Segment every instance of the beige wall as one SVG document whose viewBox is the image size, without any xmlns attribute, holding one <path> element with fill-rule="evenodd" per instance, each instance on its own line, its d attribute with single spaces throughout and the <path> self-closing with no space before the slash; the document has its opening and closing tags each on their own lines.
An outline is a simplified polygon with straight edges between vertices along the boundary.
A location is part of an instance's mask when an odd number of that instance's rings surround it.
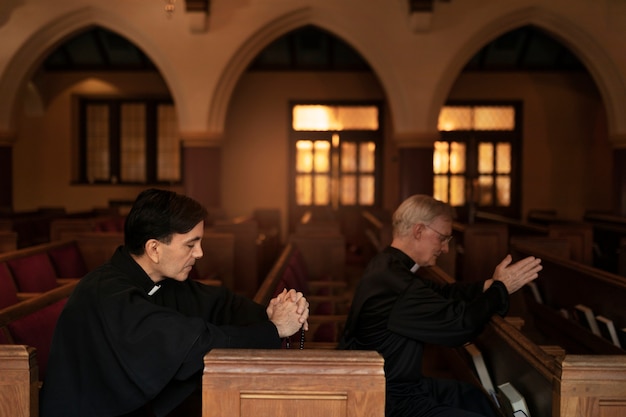
<svg viewBox="0 0 626 417">
<path fill-rule="evenodd" d="M 524 102 L 523 153 L 523 213 L 532 208 L 554 208 L 563 216 L 579 219 L 586 208 L 610 210 L 611 206 L 611 188 L 597 185 L 599 180 L 607 182 L 611 174 L 611 147 L 606 135 L 606 121 L 601 100 L 593 82 L 588 75 L 528 74 L 498 73 L 490 75 L 468 73 L 460 76 L 450 92 L 450 99 L 519 99 Z M 288 205 L 288 102 L 293 100 L 384 99 L 384 93 L 375 76 L 361 73 L 318 74 L 314 73 L 272 73 L 254 72 L 245 74 L 239 81 L 229 104 L 223 144 L 222 200 L 225 213 L 230 216 L 245 215 L 260 207 L 276 207 L 286 214 Z M 106 206 L 111 199 L 132 199 L 141 187 L 123 186 L 103 186 L 93 187 L 72 185 L 72 169 L 75 165 L 75 135 L 72 111 L 72 97 L 79 93 L 116 94 L 144 93 L 164 94 L 167 88 L 159 77 L 119 75 L 100 80 L 78 76 L 51 76 L 37 80 L 45 94 L 42 99 L 46 106 L 43 114 L 22 114 L 19 134 L 14 149 L 15 210 L 28 210 L 43 206 L 65 206 L 69 212 Z M 398 188 L 396 151 L 391 132 L 387 130 L 384 154 L 384 206 L 392 210 L 396 204 Z M 387 114 L 388 127 L 394 114 Z"/>
<path fill-rule="evenodd" d="M 96 207 L 107 207 L 109 200 L 132 200 L 143 187 L 129 186 L 85 186 L 73 184 L 77 170 L 77 130 L 75 108 L 75 96 L 82 94 L 122 96 L 131 94 L 168 95 L 167 89 L 159 75 L 135 75 L 121 74 L 102 77 L 88 77 L 81 74 L 75 75 L 55 75 L 36 79 L 42 93 L 41 101 L 45 104 L 44 112 L 22 112 L 19 124 L 19 133 L 13 148 L 14 210 L 19 211 L 32 210 L 41 207 L 64 207 L 70 212 L 89 210 Z"/>
<path fill-rule="evenodd" d="M 522 168 L 523 183 L 522 194 L 522 213 L 525 217 L 529 209 L 554 209 L 563 217 L 580 219 L 586 209 L 611 210 L 611 194 L 612 149 L 606 135 L 606 120 L 599 94 L 592 79 L 586 74 L 512 73 L 495 73 L 491 75 L 469 73 L 459 77 L 450 94 L 450 99 L 522 100 L 524 114 Z"/>
</svg>

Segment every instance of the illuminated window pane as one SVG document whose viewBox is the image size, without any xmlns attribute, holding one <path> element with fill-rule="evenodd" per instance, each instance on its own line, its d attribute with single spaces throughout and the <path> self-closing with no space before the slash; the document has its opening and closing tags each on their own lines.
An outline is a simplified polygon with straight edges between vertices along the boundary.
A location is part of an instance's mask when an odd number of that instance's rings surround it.
<svg viewBox="0 0 626 417">
<path fill-rule="evenodd" d="M 448 173 L 449 151 L 449 144 L 446 142 L 438 141 L 434 143 L 433 168 L 434 174 L 443 174 Z"/>
<path fill-rule="evenodd" d="M 378 121 L 378 108 L 375 106 L 336 106 L 314 105 L 297 105 L 293 107 L 293 129 L 297 131 L 331 131 L 354 130 L 378 130 L 379 126 Z"/>
<path fill-rule="evenodd" d="M 477 191 L 478 195 L 478 206 L 489 206 L 493 205 L 494 201 L 493 196 L 493 176 L 482 176 L 482 175 L 478 177 L 478 187 Z"/>
<path fill-rule="evenodd" d="M 359 180 L 359 204 L 364 205 L 373 205 L 375 201 L 374 196 L 375 184 L 375 180 L 373 175 L 362 175 Z"/>
<path fill-rule="evenodd" d="M 86 116 L 86 123 L 87 127 L 86 138 L 87 178 L 89 182 L 99 181 L 104 180 L 108 181 L 110 177 L 110 162 L 109 139 L 109 107 L 106 105 L 92 105 L 87 105 Z"/>
<path fill-rule="evenodd" d="M 449 106 L 444 106 L 440 112 L 438 123 L 438 127 L 439 131 L 469 130 L 472 129 L 472 111 L 471 107 Z"/>
<path fill-rule="evenodd" d="M 433 197 L 438 200 L 445 202 L 448 202 L 448 177 L 445 175 L 434 175 L 434 193 Z"/>
<path fill-rule="evenodd" d="M 328 205 L 330 201 L 330 182 L 328 176 L 321 175 L 317 175 L 314 179 L 314 205 Z"/>
<path fill-rule="evenodd" d="M 496 172 L 502 174 L 511 173 L 511 143 L 498 143 L 496 147 Z"/>
<path fill-rule="evenodd" d="M 482 174 L 493 173 L 494 171 L 493 151 L 494 147 L 492 143 L 480 142 L 478 149 L 478 172 Z"/>
<path fill-rule="evenodd" d="M 335 130 L 378 130 L 379 127 L 378 122 L 378 108 L 375 106 L 336 106 L 336 118 L 341 128 Z"/>
<path fill-rule="evenodd" d="M 466 169 L 465 165 L 466 157 L 466 144 L 457 142 L 451 142 L 450 169 L 450 173 L 457 174 L 464 173 Z"/>
<path fill-rule="evenodd" d="M 299 140 L 296 144 L 296 168 L 297 172 L 312 172 L 313 166 L 313 155 L 312 151 L 313 147 L 313 143 L 311 141 Z"/>
<path fill-rule="evenodd" d="M 120 172 L 121 180 L 125 182 L 145 182 L 146 178 L 146 134 L 145 130 L 146 126 L 146 113 L 144 104 L 123 104 L 121 107 L 120 135 L 121 157 L 121 163 Z"/>
<path fill-rule="evenodd" d="M 314 141 L 314 172 L 329 172 L 330 168 L 330 143 L 326 141 Z"/>
<path fill-rule="evenodd" d="M 157 128 L 158 132 L 157 143 L 157 179 L 160 181 L 180 181 L 180 146 L 178 137 L 176 113 L 173 105 L 161 105 L 158 107 Z"/>
<path fill-rule="evenodd" d="M 374 142 L 366 142 L 360 144 L 360 155 L 359 166 L 361 172 L 375 172 L 375 154 L 376 146 Z"/>
<path fill-rule="evenodd" d="M 312 175 L 296 175 L 296 201 L 298 205 L 312 205 Z"/>
<path fill-rule="evenodd" d="M 450 178 L 450 199 L 449 203 L 453 206 L 461 206 L 465 204 L 465 177 L 460 175 L 455 175 Z"/>
<path fill-rule="evenodd" d="M 357 201 L 356 194 L 356 175 L 343 175 L 341 178 L 341 185 L 340 200 L 343 205 L 355 205 Z"/>
<path fill-rule="evenodd" d="M 508 207 L 511 203 L 511 178 L 508 176 L 497 176 L 496 181 L 497 205 L 499 206 Z"/>
<path fill-rule="evenodd" d="M 342 151 L 341 156 L 341 168 L 343 172 L 356 172 L 357 166 L 357 144 L 354 142 L 343 142 L 341 146 Z"/>
<path fill-rule="evenodd" d="M 473 130 L 515 130 L 515 109 L 511 106 L 476 106 L 474 109 L 474 121 Z"/>
</svg>

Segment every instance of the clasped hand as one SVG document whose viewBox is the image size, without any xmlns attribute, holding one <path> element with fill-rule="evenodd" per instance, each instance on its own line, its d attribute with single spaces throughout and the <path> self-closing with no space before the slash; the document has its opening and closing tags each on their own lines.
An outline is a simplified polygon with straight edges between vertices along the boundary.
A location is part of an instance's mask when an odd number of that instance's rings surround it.
<svg viewBox="0 0 626 417">
<path fill-rule="evenodd" d="M 278 296 L 270 300 L 269 304 L 266 310 L 268 317 L 274 324 L 277 328 L 280 337 L 287 337 L 293 335 L 302 327 L 308 331 L 309 303 L 301 292 L 297 292 L 292 289 L 288 291 L 285 289 Z"/>
</svg>

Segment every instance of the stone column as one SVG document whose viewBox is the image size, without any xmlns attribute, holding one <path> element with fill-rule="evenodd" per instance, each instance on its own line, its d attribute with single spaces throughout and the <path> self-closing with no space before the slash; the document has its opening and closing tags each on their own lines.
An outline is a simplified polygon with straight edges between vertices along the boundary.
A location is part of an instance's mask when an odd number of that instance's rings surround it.
<svg viewBox="0 0 626 417">
<path fill-rule="evenodd" d="M 433 160 L 434 142 L 440 139 L 439 132 L 427 132 L 425 133 L 410 133 L 396 134 L 394 138 L 398 148 L 399 178 L 399 199 L 401 201 L 413 194 L 422 194 L 433 195 Z"/>
<path fill-rule="evenodd" d="M 1 134 L 0 135 L 0 213 L 7 212 L 11 212 L 13 207 L 12 195 L 13 185 L 12 157 L 13 141 L 12 139 Z"/>
<path fill-rule="evenodd" d="M 186 134 L 181 137 L 182 149 L 182 169 L 184 193 L 198 201 L 210 210 L 221 208 L 222 137 L 214 135 Z"/>
</svg>

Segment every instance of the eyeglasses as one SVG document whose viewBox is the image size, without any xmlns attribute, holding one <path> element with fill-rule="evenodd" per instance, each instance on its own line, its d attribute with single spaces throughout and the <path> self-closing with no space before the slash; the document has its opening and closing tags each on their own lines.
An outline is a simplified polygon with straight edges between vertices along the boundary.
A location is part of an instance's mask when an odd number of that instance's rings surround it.
<svg viewBox="0 0 626 417">
<path fill-rule="evenodd" d="M 447 235 L 443 234 L 426 224 L 424 226 L 429 229 L 433 231 L 439 235 L 439 239 L 442 245 L 443 244 L 447 244 L 452 240 L 453 236 L 454 235 Z"/>
</svg>

